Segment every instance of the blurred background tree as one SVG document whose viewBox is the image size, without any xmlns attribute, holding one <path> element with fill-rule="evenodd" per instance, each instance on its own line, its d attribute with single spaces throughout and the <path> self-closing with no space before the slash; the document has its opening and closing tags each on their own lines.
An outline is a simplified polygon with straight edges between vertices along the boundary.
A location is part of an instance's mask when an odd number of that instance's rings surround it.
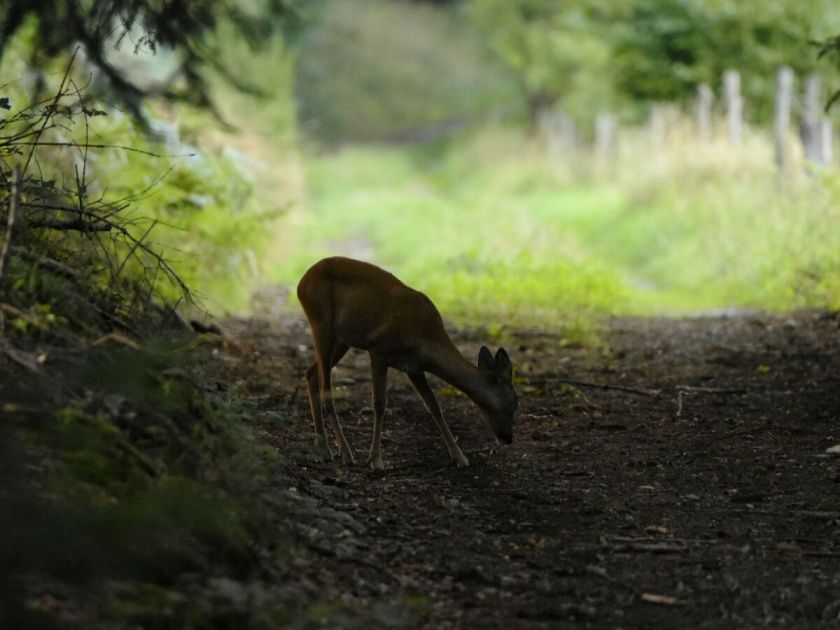
<svg viewBox="0 0 840 630">
<path fill-rule="evenodd" d="M 630 115 L 638 115 L 651 102 L 684 102 L 693 97 L 698 83 L 718 84 L 722 73 L 729 68 L 750 69 L 744 73 L 744 92 L 757 120 L 767 120 L 771 111 L 776 68 L 784 63 L 799 73 L 812 72 L 818 65 L 810 42 L 840 30 L 840 12 L 835 2 L 821 0 L 806 3 L 790 0 L 769 3 L 693 0 L 583 0 L 579 2 L 558 2 L 554 0 L 468 0 L 464 6 L 468 17 L 500 57 L 515 73 L 532 120 L 540 109 L 555 104 L 577 119 L 593 117 L 593 102 L 608 110 L 621 104 Z"/>
<path fill-rule="evenodd" d="M 427 3 L 409 3 L 390 0 L 366 0 L 362 2 L 331 1 L 318 3 L 317 18 L 310 23 L 298 42 L 295 87 L 298 117 L 302 129 L 318 141 L 331 145 L 355 141 L 426 141 L 446 136 L 465 127 L 518 114 L 519 107 L 512 76 L 504 74 L 466 24 L 450 11 L 443 11 Z"/>
<path fill-rule="evenodd" d="M 708 164 L 758 173 L 767 145 L 777 68 L 784 63 L 796 72 L 792 114 L 799 118 L 803 77 L 816 72 L 829 85 L 838 78 L 836 67 L 819 60 L 812 41 L 825 41 L 840 32 L 840 6 L 830 0 L 759 2 L 680 0 L 463 0 L 459 1 L 335 0 L 287 0 L 136 2 L 12 0 L 0 9 L 0 67 L 5 77 L 35 76 L 46 87 L 59 70 L 54 61 L 80 41 L 87 64 L 81 84 L 93 73 L 95 93 L 143 118 L 164 138 L 174 169 L 136 209 L 158 221 L 153 237 L 175 255 L 186 277 L 217 304 L 239 311 L 256 285 L 269 281 L 290 283 L 317 251 L 340 251 L 347 243 L 396 267 L 420 260 L 419 268 L 466 269 L 465 287 L 489 268 L 547 279 L 572 259 L 574 269 L 597 268 L 598 287 L 615 287 L 633 276 L 639 286 L 666 286 L 686 264 L 674 264 L 674 252 L 645 241 L 645 230 L 635 223 L 610 241 L 595 226 L 596 211 L 615 210 L 612 226 L 639 220 L 641 210 L 657 209 L 664 230 L 675 229 L 666 192 L 697 209 L 726 196 L 714 187 L 733 184 L 724 173 L 706 183 L 707 167 L 686 162 L 714 150 Z M 728 163 L 720 145 L 699 146 L 690 157 L 689 115 L 698 83 L 707 83 L 719 94 L 723 71 L 740 70 L 747 124 L 755 126 L 745 164 Z M 151 185 L 168 166 L 133 155 L 97 162 L 95 187 L 128 193 Z M 641 164 L 592 163 L 590 149 L 597 115 L 607 111 L 621 130 L 619 154 L 645 155 L 650 171 L 639 172 Z M 525 139 L 543 112 L 562 115 L 576 126 L 577 143 L 545 155 L 540 133 Z M 447 252 L 394 236 L 423 233 L 410 220 L 423 221 L 437 214 Z M 120 144 L 142 143 L 132 125 L 117 116 L 96 122 L 104 144 L 122 134 Z M 652 106 L 668 105 L 677 126 L 655 140 L 641 131 Z M 640 183 L 665 176 L 654 151 L 663 141 L 674 162 L 666 185 L 639 191 Z M 518 238 L 487 249 L 474 223 Z M 573 205 L 590 208 L 587 228 L 564 215 Z M 605 294 L 584 283 L 579 297 L 605 307 Z M 714 270 L 679 282 L 684 287 L 713 282 Z M 20 104 L 26 80 L 10 82 L 7 95 Z M 674 193 L 674 178 L 704 183 Z M 209 107 L 233 125 L 224 127 L 207 115 Z M 724 229 L 716 222 L 695 220 L 699 229 Z M 730 187 L 727 207 L 745 203 Z M 687 260 L 696 253 L 684 230 Z M 584 183 L 589 200 L 575 196 Z M 566 245 L 559 251 L 548 235 Z M 397 226 L 384 217 L 403 217 Z"/>
<path fill-rule="evenodd" d="M 257 86 L 243 83 L 236 69 L 227 65 L 227 56 L 211 35 L 220 23 L 232 23 L 250 45 L 257 46 L 271 38 L 279 27 L 290 31 L 297 17 L 292 0 L 255 0 L 247 2 L 208 0 L 174 0 L 162 3 L 151 0 L 8 0 L 0 10 L 0 59 L 12 37 L 27 23 L 34 23 L 35 30 L 29 66 L 35 70 L 43 68 L 47 59 L 66 54 L 74 46 L 81 45 L 87 61 L 96 69 L 105 85 L 100 94 L 115 98 L 139 119 L 143 118 L 140 107 L 141 98 L 159 96 L 211 108 L 210 89 L 204 70 L 208 66 L 241 89 L 254 90 Z M 167 75 L 158 82 L 144 85 L 128 76 L 123 68 L 115 66 L 112 53 L 122 47 L 135 51 L 146 48 L 154 52 L 161 48 L 176 50 L 178 58 Z M 38 88 L 45 87 L 41 77 Z"/>
</svg>

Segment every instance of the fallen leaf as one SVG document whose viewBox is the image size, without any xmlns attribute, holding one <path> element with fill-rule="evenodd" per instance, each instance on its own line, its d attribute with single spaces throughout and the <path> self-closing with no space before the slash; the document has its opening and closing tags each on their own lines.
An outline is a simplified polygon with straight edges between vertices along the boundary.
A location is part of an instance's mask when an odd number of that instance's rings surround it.
<svg viewBox="0 0 840 630">
<path fill-rule="evenodd" d="M 651 593 L 642 593 L 641 599 L 646 602 L 655 604 L 664 605 L 675 605 L 679 603 L 677 598 L 670 596 Z"/>
<path fill-rule="evenodd" d="M 669 528 L 659 525 L 652 525 L 645 527 L 644 532 L 650 534 L 657 534 L 666 535 L 670 533 Z"/>
</svg>

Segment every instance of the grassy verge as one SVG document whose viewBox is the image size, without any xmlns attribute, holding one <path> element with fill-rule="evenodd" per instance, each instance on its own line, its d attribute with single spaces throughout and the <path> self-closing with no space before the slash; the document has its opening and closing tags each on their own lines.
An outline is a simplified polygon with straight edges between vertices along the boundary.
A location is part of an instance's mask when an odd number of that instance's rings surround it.
<svg viewBox="0 0 840 630">
<path fill-rule="evenodd" d="M 3 535 L 0 545 L 0 581 L 4 586 L 0 614 L 11 627 L 48 627 L 61 621 L 68 627 L 96 627 L 110 619 L 140 624 L 145 627 L 208 626 L 225 619 L 254 620 L 288 614 L 283 605 L 260 605 L 250 611 L 231 602 L 221 606 L 214 602 L 213 574 L 250 584 L 259 570 L 255 550 L 272 544 L 265 533 L 277 530 L 272 518 L 255 493 L 264 486 L 273 453 L 251 442 L 238 412 L 220 398 L 207 396 L 178 366 L 182 362 L 163 348 L 139 350 L 119 345 L 64 354 L 53 348 L 53 368 L 39 375 L 8 380 L 0 389 L 3 406 L 3 452 L 5 491 L 0 497 Z"/>
<path fill-rule="evenodd" d="M 585 338 L 593 332 L 592 321 L 602 314 L 680 313 L 726 307 L 746 307 L 776 310 L 804 307 L 840 307 L 840 210 L 838 206 L 838 177 L 826 172 L 809 173 L 799 160 L 783 175 L 775 171 L 768 140 L 760 134 L 750 135 L 740 150 L 731 149 L 723 138 L 700 141 L 684 123 L 677 123 L 656 154 L 644 133 L 626 136 L 618 155 L 606 163 L 582 152 L 552 163 L 539 145 L 504 130 L 486 131 L 445 144 L 421 148 L 354 147 L 313 157 L 309 166 L 310 205 L 289 219 L 286 259 L 274 268 L 274 278 L 292 285 L 303 270 L 321 255 L 343 253 L 369 258 L 390 268 L 409 283 L 427 292 L 449 318 L 464 323 L 480 321 L 492 327 L 508 325 L 560 325 L 571 338 Z"/>
</svg>

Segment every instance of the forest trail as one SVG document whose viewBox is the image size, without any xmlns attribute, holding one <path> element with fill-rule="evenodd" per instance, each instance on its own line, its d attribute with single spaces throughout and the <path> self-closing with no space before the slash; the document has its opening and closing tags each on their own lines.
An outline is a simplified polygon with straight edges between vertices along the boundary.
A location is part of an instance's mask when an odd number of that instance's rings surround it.
<svg viewBox="0 0 840 630">
<path fill-rule="evenodd" d="M 232 350 L 224 353 L 217 375 L 251 401 L 257 435 L 277 448 L 292 512 L 288 524 L 296 550 L 288 573 L 289 587 L 334 609 L 365 609 L 384 625 L 433 627 L 723 627 L 780 624 L 802 626 L 840 619 L 840 454 L 827 451 L 840 442 L 840 321 L 835 314 L 802 313 L 790 315 L 743 314 L 685 319 L 615 319 L 609 322 L 603 348 L 569 347 L 550 332 L 513 333 L 505 343 L 514 362 L 520 405 L 511 446 L 497 445 L 473 404 L 438 381 L 434 383 L 448 422 L 472 465 L 464 470 L 449 465 L 442 440 L 403 374 L 390 370 L 389 407 L 383 437 L 385 472 L 315 462 L 303 372 L 313 358 L 308 328 L 303 320 L 231 322 Z M 334 371 L 339 412 L 358 461 L 364 462 L 372 435 L 368 355 L 352 351 Z M 455 341 L 472 358 L 487 338 L 462 331 Z M 346 627 L 355 625 L 351 612 L 331 619 Z M 616 386 L 608 389 L 568 383 L 572 381 Z"/>
</svg>

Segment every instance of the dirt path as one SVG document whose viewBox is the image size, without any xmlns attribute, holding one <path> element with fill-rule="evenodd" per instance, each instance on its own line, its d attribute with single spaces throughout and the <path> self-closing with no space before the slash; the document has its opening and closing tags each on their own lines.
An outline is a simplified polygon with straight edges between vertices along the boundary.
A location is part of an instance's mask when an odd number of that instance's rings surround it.
<svg viewBox="0 0 840 630">
<path fill-rule="evenodd" d="M 836 316 L 800 314 L 792 316 L 745 315 L 678 320 L 615 319 L 605 349 L 568 348 L 552 334 L 520 333 L 507 344 L 516 368 L 521 401 L 513 446 L 497 446 L 468 400 L 436 382 L 444 412 L 473 466 L 460 471 L 448 465 L 444 445 L 403 375 L 391 371 L 383 451 L 389 469 L 382 473 L 313 462 L 307 402 L 301 376 L 312 355 L 307 328 L 300 320 L 272 327 L 258 321 L 233 325 L 239 349 L 225 358 L 229 378 L 238 382 L 257 410 L 259 434 L 280 452 L 288 496 L 301 518 L 290 516 L 290 531 L 301 551 L 289 568 L 290 587 L 325 601 L 324 615 L 340 626 L 363 625 L 351 611 L 363 609 L 385 624 L 431 627 L 553 628 L 577 625 L 592 627 L 729 627 L 777 624 L 804 626 L 840 620 L 840 457 L 826 452 L 840 441 L 840 322 Z M 344 428 L 361 462 L 372 438 L 367 355 L 350 353 L 335 373 Z M 457 340 L 467 356 L 475 356 L 483 340 L 462 333 Z M 628 387 L 639 392 L 569 385 L 564 379 Z"/>
</svg>

